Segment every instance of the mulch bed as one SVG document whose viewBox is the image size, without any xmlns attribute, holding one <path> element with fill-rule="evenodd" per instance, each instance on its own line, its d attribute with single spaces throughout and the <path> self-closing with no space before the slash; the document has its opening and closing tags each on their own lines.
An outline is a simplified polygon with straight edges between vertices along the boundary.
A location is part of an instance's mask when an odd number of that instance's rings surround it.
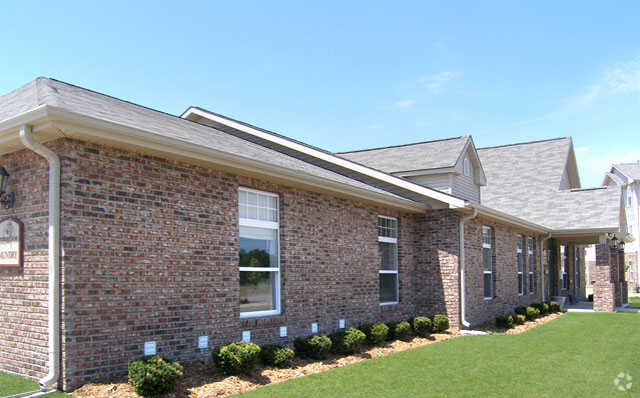
<svg viewBox="0 0 640 398">
<path fill-rule="evenodd" d="M 312 374 L 358 362 L 446 340 L 460 336 L 457 332 L 433 334 L 426 338 L 416 337 L 409 341 L 397 341 L 389 342 L 382 346 L 364 348 L 360 353 L 348 356 L 331 356 L 323 361 L 312 360 L 295 357 L 290 368 L 279 369 L 265 366 L 258 364 L 249 374 L 240 376 L 225 376 L 218 373 L 211 361 L 192 362 L 184 364 L 184 377 L 176 390 L 167 396 L 171 398 L 193 398 L 224 397 L 247 391 L 262 386 Z M 127 383 L 126 378 L 115 382 L 97 383 L 92 383 L 85 385 L 72 393 L 75 397 L 84 398 L 141 398 Z M 508 330 L 500 329 L 493 325 L 487 324 L 475 329 L 479 330 L 512 334 L 522 333 L 541 324 L 557 318 L 563 314 L 551 314 Z"/>
<path fill-rule="evenodd" d="M 527 321 L 521 325 L 514 325 L 514 327 L 510 329 L 506 329 L 497 327 L 494 322 L 488 322 L 473 329 L 488 332 L 511 334 L 519 334 L 536 327 L 542 324 L 561 317 L 564 313 L 552 313 L 538 318 L 533 321 Z"/>
</svg>

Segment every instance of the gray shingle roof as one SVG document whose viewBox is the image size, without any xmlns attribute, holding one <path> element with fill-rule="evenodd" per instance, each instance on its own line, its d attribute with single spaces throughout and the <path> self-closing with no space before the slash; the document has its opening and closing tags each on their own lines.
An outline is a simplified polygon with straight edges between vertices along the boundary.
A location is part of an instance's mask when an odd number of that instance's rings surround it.
<svg viewBox="0 0 640 398">
<path fill-rule="evenodd" d="M 557 230 L 607 228 L 617 229 L 620 224 L 620 190 L 616 187 L 607 188 L 559 190 L 572 142 L 569 137 L 556 139 L 488 148 L 479 148 L 478 152 L 487 177 L 487 185 L 481 188 L 481 198 L 482 204 L 545 226 Z"/>
<path fill-rule="evenodd" d="M 614 164 L 613 166 L 626 176 L 634 180 L 640 180 L 640 161 L 635 163 L 626 163 Z"/>
<path fill-rule="evenodd" d="M 347 185 L 396 198 L 400 196 L 341 174 L 304 161 L 297 158 L 257 144 L 219 130 L 171 115 L 66 83 L 46 78 L 39 78 L 22 87 L 0 97 L 0 121 L 4 120 L 30 110 L 40 105 L 49 105 L 72 112 L 141 130 L 189 143 L 213 149 L 233 155 L 239 159 L 243 158 L 262 161 L 273 165 L 330 181 Z"/>
<path fill-rule="evenodd" d="M 375 169 L 389 173 L 454 167 L 470 136 L 462 136 L 453 138 L 418 143 L 337 153 L 342 157 L 362 164 Z"/>
</svg>

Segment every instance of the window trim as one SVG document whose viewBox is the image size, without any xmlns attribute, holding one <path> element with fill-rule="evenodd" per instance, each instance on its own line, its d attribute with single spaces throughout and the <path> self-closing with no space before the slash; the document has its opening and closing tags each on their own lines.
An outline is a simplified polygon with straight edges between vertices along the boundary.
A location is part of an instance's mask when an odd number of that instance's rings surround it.
<svg viewBox="0 0 640 398">
<path fill-rule="evenodd" d="M 378 269 L 378 280 L 381 274 L 395 274 L 396 276 L 395 280 L 396 296 L 397 300 L 393 301 L 379 302 L 379 305 L 382 306 L 394 305 L 399 304 L 399 276 L 398 249 L 398 218 L 393 217 L 378 215 L 377 222 L 381 218 L 395 221 L 396 225 L 396 238 L 381 236 L 377 226 L 378 234 L 378 242 L 395 244 L 395 253 L 394 251 L 396 268 L 395 270 L 386 270 Z"/>
<path fill-rule="evenodd" d="M 517 237 L 517 253 L 516 257 L 517 261 L 518 290 L 518 296 L 525 296 L 525 289 L 526 285 L 525 280 L 525 273 L 526 263 L 523 250 L 523 247 L 525 240 L 523 235 L 519 234 Z M 522 270 L 521 270 L 519 261 L 520 257 L 522 260 Z M 518 254 L 520 255 L 518 258 Z"/>
<path fill-rule="evenodd" d="M 467 176 L 471 176 L 472 174 L 472 170 L 471 161 L 468 154 L 467 154 L 463 160 L 463 175 Z"/>
<path fill-rule="evenodd" d="M 258 311 L 244 312 L 240 311 L 240 319 L 251 318 L 279 315 L 281 312 L 281 262 L 280 247 L 280 233 L 279 220 L 280 218 L 279 195 L 274 193 L 256 190 L 251 188 L 239 187 L 238 192 L 242 191 L 255 193 L 276 198 L 276 213 L 278 221 L 274 222 L 247 218 L 238 218 L 238 238 L 240 238 L 240 226 L 276 230 L 277 260 L 277 267 L 242 267 L 238 266 L 238 273 L 243 272 L 275 272 L 275 290 L 274 294 L 275 298 L 275 309 Z M 240 205 L 240 201 L 238 196 L 238 209 Z"/>
<path fill-rule="evenodd" d="M 536 290 L 535 275 L 535 264 L 536 264 L 534 256 L 535 254 L 535 239 L 532 237 L 527 237 L 527 250 L 529 271 L 528 270 L 530 280 L 529 281 L 529 294 L 531 295 L 535 294 Z M 532 285 L 531 281 L 535 281 Z M 529 242 L 532 244 L 529 246 Z M 533 285 L 533 291 L 531 288 Z"/>
<path fill-rule="evenodd" d="M 484 284 L 483 287 L 483 299 L 486 301 L 494 300 L 495 296 L 494 269 L 493 250 L 492 244 L 493 242 L 492 227 L 482 225 L 482 248 L 484 249 L 486 248 L 491 249 L 491 270 L 485 270 L 483 265 L 483 285 L 484 283 L 484 274 L 491 274 L 490 282 L 491 281 L 490 288 L 491 286 L 491 296 L 484 296 Z M 489 237 L 491 242 L 489 243 L 484 242 L 484 234 L 485 230 L 489 232 Z M 484 254 L 482 257 L 484 258 Z"/>
</svg>

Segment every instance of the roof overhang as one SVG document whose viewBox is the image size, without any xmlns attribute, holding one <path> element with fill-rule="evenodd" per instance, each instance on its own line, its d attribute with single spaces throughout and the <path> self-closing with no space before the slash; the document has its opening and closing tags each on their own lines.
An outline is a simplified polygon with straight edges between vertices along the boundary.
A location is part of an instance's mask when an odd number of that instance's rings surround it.
<svg viewBox="0 0 640 398">
<path fill-rule="evenodd" d="M 440 202 L 453 209 L 462 208 L 467 205 L 467 201 L 430 188 L 419 185 L 402 178 L 376 170 L 334 155 L 330 153 L 265 130 L 197 107 L 190 107 L 180 117 L 187 119 L 195 117 L 201 117 L 240 131 L 271 143 L 318 159 L 325 162 L 366 176 L 417 194 L 429 199 Z"/>
<path fill-rule="evenodd" d="M 501 223 L 520 228 L 524 230 L 544 234 L 550 233 L 552 230 L 546 227 L 503 212 L 478 204 L 469 204 L 463 209 L 458 209 L 457 212 L 464 214 L 470 214 L 474 209 L 478 211 L 478 216 L 483 216 Z"/>
<path fill-rule="evenodd" d="M 71 138 L 99 144 L 104 144 L 117 148 L 191 163 L 207 167 L 214 167 L 244 175 L 266 177 L 276 182 L 305 188 L 310 190 L 331 193 L 412 212 L 424 212 L 428 207 L 421 203 L 320 178 L 298 170 L 286 169 L 256 159 L 239 157 L 224 152 L 160 135 L 153 132 L 139 129 L 72 112 L 49 105 L 41 105 L 31 110 L 0 122 L 0 155 L 25 149 L 19 139 L 19 128 L 23 125 L 30 125 L 35 136 L 39 142 L 47 142 L 62 138 Z"/>
</svg>

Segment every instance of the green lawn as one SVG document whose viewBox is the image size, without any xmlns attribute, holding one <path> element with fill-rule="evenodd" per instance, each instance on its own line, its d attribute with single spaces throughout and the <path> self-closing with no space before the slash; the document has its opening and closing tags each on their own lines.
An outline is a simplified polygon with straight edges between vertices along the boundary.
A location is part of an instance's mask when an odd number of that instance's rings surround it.
<svg viewBox="0 0 640 398">
<path fill-rule="evenodd" d="M 561 318 L 519 335 L 468 336 L 451 340 L 260 388 L 242 395 L 249 398 L 268 397 L 342 398 L 471 397 L 604 397 L 630 394 L 637 396 L 640 391 L 640 340 L 636 337 L 640 326 L 640 315 L 631 313 L 605 314 L 593 314 L 568 313 Z M 621 371 L 630 374 L 635 380 L 631 391 L 626 393 L 618 392 L 612 381 Z"/>
<path fill-rule="evenodd" d="M 36 382 L 12 375 L 0 372 L 0 397 L 38 390 L 39 386 Z M 72 396 L 59 392 L 57 392 L 46 396 L 48 398 L 69 398 Z"/>
<path fill-rule="evenodd" d="M 629 307 L 634 308 L 640 308 L 640 297 L 629 297 Z"/>
</svg>

